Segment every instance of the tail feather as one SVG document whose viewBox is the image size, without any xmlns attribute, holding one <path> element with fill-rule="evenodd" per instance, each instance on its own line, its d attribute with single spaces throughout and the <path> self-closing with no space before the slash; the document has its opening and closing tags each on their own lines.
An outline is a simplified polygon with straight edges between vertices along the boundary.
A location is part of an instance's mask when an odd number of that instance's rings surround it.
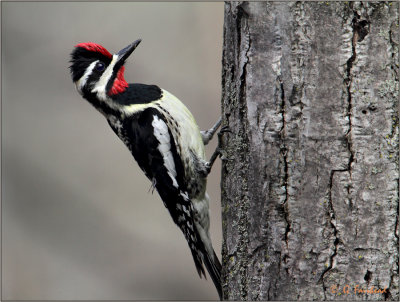
<svg viewBox="0 0 400 302">
<path fill-rule="evenodd" d="M 221 275 L 222 267 L 220 262 L 215 253 L 215 251 L 213 251 L 213 255 L 212 256 L 208 253 L 205 254 L 204 259 L 204 263 L 211 278 L 217 290 L 220 300 L 222 300 L 222 292 Z"/>
<path fill-rule="evenodd" d="M 181 230 L 186 239 L 192 254 L 195 265 L 200 278 L 203 276 L 206 278 L 204 267 L 204 264 L 215 285 L 219 295 L 222 300 L 221 272 L 221 265 L 212 247 L 211 241 L 209 237 L 208 230 L 203 227 L 200 223 L 196 222 L 197 218 L 195 216 L 195 209 L 186 192 L 182 192 L 178 195 L 179 201 L 174 208 L 168 207 L 169 210 L 175 222 Z M 157 188 L 161 196 L 162 191 Z M 168 198 L 163 198 L 164 203 Z"/>
<path fill-rule="evenodd" d="M 202 275 L 207 279 L 204 268 L 203 264 L 204 264 L 217 290 L 220 300 L 222 300 L 222 292 L 221 275 L 222 267 L 220 262 L 214 250 L 212 250 L 212 255 L 208 252 L 203 243 L 200 241 L 197 247 L 201 247 L 198 249 L 189 245 L 193 258 L 198 273 L 201 279 Z"/>
<path fill-rule="evenodd" d="M 204 269 L 203 262 L 217 290 L 220 300 L 222 300 L 222 292 L 221 275 L 222 267 L 220 262 L 215 252 L 213 250 L 213 257 L 204 249 L 202 253 L 203 257 L 200 257 L 200 253 L 196 250 L 191 249 L 192 254 L 198 274 L 202 279 L 202 275 L 207 279 Z"/>
<path fill-rule="evenodd" d="M 194 262 L 198 273 L 201 279 L 202 277 L 202 275 L 206 278 L 205 270 L 204 269 L 202 260 L 199 254 L 195 249 L 194 251 L 191 247 L 191 250 Z"/>
</svg>

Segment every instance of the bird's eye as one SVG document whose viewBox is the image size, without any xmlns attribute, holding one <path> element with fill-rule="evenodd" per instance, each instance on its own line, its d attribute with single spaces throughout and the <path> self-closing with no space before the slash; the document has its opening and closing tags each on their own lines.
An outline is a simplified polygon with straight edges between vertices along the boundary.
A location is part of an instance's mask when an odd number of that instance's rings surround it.
<svg viewBox="0 0 400 302">
<path fill-rule="evenodd" d="M 96 70 L 99 71 L 103 71 L 105 68 L 105 66 L 103 62 L 98 62 L 96 65 Z"/>
</svg>

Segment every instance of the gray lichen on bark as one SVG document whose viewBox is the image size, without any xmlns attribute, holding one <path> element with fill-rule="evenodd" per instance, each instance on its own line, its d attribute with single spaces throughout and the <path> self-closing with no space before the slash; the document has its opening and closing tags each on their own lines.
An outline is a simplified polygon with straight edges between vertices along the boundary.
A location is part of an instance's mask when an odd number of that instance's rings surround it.
<svg viewBox="0 0 400 302">
<path fill-rule="evenodd" d="M 224 146 L 231 160 L 223 163 L 222 174 L 224 297 L 228 299 L 258 300 L 303 299 L 399 299 L 398 234 L 399 186 L 398 157 L 398 121 L 399 61 L 398 57 L 399 27 L 398 2 L 228 2 L 225 7 L 223 70 L 223 100 L 222 109 L 224 122 L 232 131 L 224 136 Z M 383 293 L 354 293 L 356 285 L 360 288 L 388 289 Z M 348 284 L 350 293 L 342 291 Z"/>
</svg>

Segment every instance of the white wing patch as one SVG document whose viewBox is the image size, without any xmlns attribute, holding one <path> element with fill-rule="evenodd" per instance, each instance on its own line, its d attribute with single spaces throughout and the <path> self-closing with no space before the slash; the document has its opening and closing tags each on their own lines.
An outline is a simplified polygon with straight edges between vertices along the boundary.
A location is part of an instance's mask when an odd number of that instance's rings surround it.
<svg viewBox="0 0 400 302">
<path fill-rule="evenodd" d="M 160 144 L 159 143 L 158 149 L 162 155 L 164 162 L 164 166 L 167 168 L 168 174 L 171 178 L 175 188 L 178 188 L 178 184 L 176 180 L 177 175 L 173 158 L 173 155 L 171 151 L 170 134 L 169 136 L 168 128 L 166 124 L 163 120 L 159 119 L 157 115 L 154 115 L 152 125 L 154 129 L 154 134 Z"/>
</svg>

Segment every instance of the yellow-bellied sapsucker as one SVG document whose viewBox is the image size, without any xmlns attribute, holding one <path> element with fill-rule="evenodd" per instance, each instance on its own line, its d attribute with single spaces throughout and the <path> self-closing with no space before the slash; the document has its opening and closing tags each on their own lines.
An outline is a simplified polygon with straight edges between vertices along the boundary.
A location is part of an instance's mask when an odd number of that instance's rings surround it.
<svg viewBox="0 0 400 302">
<path fill-rule="evenodd" d="M 209 198 L 206 192 L 206 179 L 215 157 L 210 162 L 206 162 L 204 147 L 212 137 L 220 125 L 220 120 L 209 131 L 200 131 L 193 116 L 183 103 L 170 93 L 154 85 L 136 84 L 128 84 L 124 78 L 124 62 L 142 40 L 138 40 L 113 55 L 100 45 L 93 43 L 81 43 L 76 45 L 71 55 L 70 71 L 78 92 L 100 112 L 104 115 L 113 130 L 128 148 L 140 167 L 156 189 L 174 221 L 182 231 L 188 243 L 199 275 L 205 275 L 203 263 L 207 269 L 221 298 L 221 265 L 213 249 L 209 233 Z"/>
</svg>

